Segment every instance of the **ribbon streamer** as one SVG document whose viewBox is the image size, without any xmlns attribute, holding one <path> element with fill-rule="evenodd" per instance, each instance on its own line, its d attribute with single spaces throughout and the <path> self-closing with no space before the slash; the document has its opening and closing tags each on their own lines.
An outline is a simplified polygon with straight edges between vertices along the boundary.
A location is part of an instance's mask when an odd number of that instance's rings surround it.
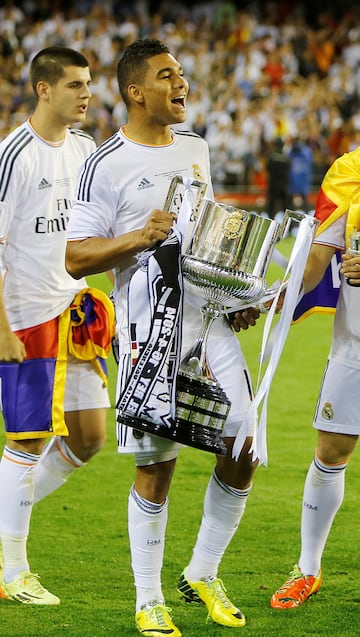
<svg viewBox="0 0 360 637">
<path fill-rule="evenodd" d="M 268 459 L 266 433 L 268 398 L 271 385 L 286 339 L 296 305 L 299 301 L 299 292 L 301 288 L 303 275 L 314 234 L 314 218 L 305 217 L 300 222 L 298 232 L 286 270 L 283 281 L 287 280 L 287 289 L 281 315 L 275 327 L 271 332 L 272 323 L 275 315 L 277 305 L 283 286 L 280 285 L 267 316 L 264 327 L 257 388 L 254 399 L 246 415 L 244 424 L 240 429 L 233 446 L 232 455 L 234 459 L 238 459 L 246 439 L 247 423 L 252 422 L 257 418 L 257 411 L 262 402 L 261 414 L 258 425 L 255 431 L 252 445 L 249 452 L 253 454 L 253 460 L 259 459 L 259 465 L 267 465 Z M 265 359 L 269 358 L 266 371 L 260 384 L 261 369 Z"/>
</svg>

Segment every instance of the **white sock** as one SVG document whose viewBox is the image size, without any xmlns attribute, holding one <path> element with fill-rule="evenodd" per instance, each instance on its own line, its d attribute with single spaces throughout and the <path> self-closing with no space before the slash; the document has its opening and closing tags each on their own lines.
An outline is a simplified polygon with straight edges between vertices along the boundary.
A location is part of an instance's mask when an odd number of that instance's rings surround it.
<svg viewBox="0 0 360 637">
<path fill-rule="evenodd" d="M 304 490 L 301 526 L 301 552 L 298 566 L 305 575 L 317 575 L 320 569 L 322 554 L 335 516 L 341 505 L 344 495 L 346 463 L 339 465 L 325 465 L 316 456 L 309 468 L 305 483 Z"/>
<path fill-rule="evenodd" d="M 39 456 L 21 451 L 16 451 L 5 446 L 0 464 L 0 524 L 1 540 L 4 558 L 4 582 L 12 581 L 22 570 L 29 570 L 26 552 L 26 545 L 29 529 L 33 503 L 34 479 L 34 472 Z"/>
<path fill-rule="evenodd" d="M 161 585 L 161 572 L 163 561 L 165 535 L 168 513 L 168 499 L 161 505 L 153 503 L 141 497 L 132 486 L 128 503 L 128 526 L 132 564 L 136 593 L 136 611 L 138 611 L 148 603 L 155 601 L 164 605 L 164 598 Z"/>
<path fill-rule="evenodd" d="M 6 584 L 14 580 L 21 571 L 30 571 L 29 564 L 27 558 L 27 536 L 23 537 L 14 537 L 6 534 L 2 534 L 1 538 L 4 560 L 4 569 L 3 578 Z"/>
<path fill-rule="evenodd" d="M 218 568 L 224 553 L 238 527 L 245 509 L 247 500 L 251 487 L 244 491 L 230 487 L 220 480 L 214 472 L 210 479 L 205 496 L 202 520 L 191 560 L 186 570 L 186 575 L 191 582 L 217 576 Z"/>
<path fill-rule="evenodd" d="M 51 493 L 63 485 L 74 471 L 85 464 L 70 450 L 63 437 L 57 436 L 52 438 L 45 448 L 36 467 L 34 478 L 34 504 L 38 502 Z"/>
</svg>

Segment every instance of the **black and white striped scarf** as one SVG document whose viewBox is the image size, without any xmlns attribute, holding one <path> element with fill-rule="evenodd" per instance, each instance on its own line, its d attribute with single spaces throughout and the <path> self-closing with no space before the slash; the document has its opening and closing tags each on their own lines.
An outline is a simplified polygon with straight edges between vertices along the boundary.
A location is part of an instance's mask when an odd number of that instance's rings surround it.
<svg viewBox="0 0 360 637">
<path fill-rule="evenodd" d="M 175 417 L 176 399 L 176 378 L 180 362 L 183 297 L 183 283 L 181 269 L 181 236 L 175 224 L 168 237 L 154 251 L 145 251 L 138 256 L 139 267 L 130 280 L 128 296 L 129 320 L 132 355 L 132 370 L 117 405 L 120 420 L 122 415 L 170 427 Z"/>
</svg>

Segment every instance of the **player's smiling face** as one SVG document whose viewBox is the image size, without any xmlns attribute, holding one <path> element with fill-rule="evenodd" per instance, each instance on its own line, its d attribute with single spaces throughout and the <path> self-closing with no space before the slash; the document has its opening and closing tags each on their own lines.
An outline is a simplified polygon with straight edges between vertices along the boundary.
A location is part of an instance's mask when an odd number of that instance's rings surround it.
<svg viewBox="0 0 360 637">
<path fill-rule="evenodd" d="M 186 99 L 190 85 L 184 77 L 182 68 L 175 58 L 170 54 L 166 53 L 162 53 L 147 59 L 148 68 L 144 81 L 141 87 L 144 100 L 144 105 L 148 115 L 153 122 L 165 126 L 185 121 L 186 115 Z"/>
<path fill-rule="evenodd" d="M 91 95 L 89 87 L 91 79 L 88 67 L 69 66 L 64 68 L 64 75 L 54 86 L 48 85 L 48 97 L 49 105 L 54 113 L 66 123 L 71 124 L 85 120 L 88 106 Z"/>
</svg>

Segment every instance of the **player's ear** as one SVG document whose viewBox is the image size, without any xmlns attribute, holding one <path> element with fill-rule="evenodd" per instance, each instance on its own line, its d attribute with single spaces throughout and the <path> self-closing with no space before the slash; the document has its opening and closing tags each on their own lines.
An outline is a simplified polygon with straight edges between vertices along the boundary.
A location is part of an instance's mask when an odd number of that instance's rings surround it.
<svg viewBox="0 0 360 637">
<path fill-rule="evenodd" d="M 144 102 L 144 96 L 141 88 L 137 85 L 133 84 L 134 85 L 129 85 L 128 90 L 129 99 L 133 102 L 140 104 Z"/>
<path fill-rule="evenodd" d="M 43 81 L 39 81 L 36 86 L 36 92 L 39 98 L 47 98 L 48 96 L 48 92 L 49 86 L 47 82 Z"/>
</svg>

